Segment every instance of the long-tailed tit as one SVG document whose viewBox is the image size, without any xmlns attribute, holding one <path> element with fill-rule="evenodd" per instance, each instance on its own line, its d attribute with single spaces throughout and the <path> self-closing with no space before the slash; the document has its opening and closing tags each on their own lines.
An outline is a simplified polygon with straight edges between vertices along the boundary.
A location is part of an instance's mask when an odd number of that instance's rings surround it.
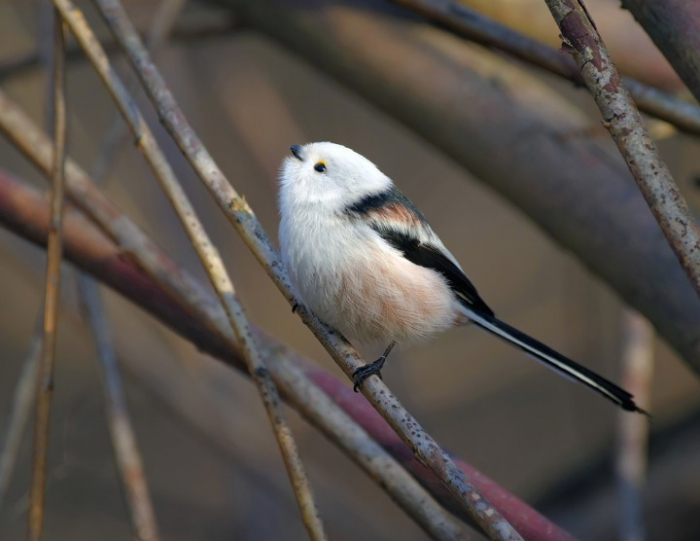
<svg viewBox="0 0 700 541">
<path fill-rule="evenodd" d="M 285 159 L 280 174 L 281 187 L 279 197 L 281 220 L 279 236 L 283 260 L 302 303 L 327 324 L 347 336 L 366 342 L 382 342 L 389 345 L 378 360 L 357 370 L 353 377 L 356 390 L 366 378 L 380 372 L 394 344 L 420 340 L 440 331 L 471 323 L 507 341 L 559 373 L 592 389 L 626 410 L 642 412 L 629 393 L 609 381 L 496 318 L 454 258 L 431 228 L 420 210 L 394 186 L 391 180 L 366 158 L 341 145 L 324 142 L 291 147 L 292 156 Z"/>
</svg>

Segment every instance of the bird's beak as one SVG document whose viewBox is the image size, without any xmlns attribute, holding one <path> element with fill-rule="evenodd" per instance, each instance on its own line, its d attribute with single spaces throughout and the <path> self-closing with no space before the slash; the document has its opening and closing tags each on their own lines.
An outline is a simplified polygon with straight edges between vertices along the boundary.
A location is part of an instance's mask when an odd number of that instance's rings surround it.
<svg viewBox="0 0 700 541">
<path fill-rule="evenodd" d="M 303 161 L 302 148 L 300 145 L 293 145 L 289 147 L 291 151 L 294 156 L 301 161 Z"/>
</svg>

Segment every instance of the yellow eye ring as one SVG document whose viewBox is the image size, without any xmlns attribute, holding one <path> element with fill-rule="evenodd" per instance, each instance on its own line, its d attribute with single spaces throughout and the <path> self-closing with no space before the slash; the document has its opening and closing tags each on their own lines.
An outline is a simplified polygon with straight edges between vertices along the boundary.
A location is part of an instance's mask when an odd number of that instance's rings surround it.
<svg viewBox="0 0 700 541">
<path fill-rule="evenodd" d="M 327 168 L 325 162 L 321 161 L 320 161 L 314 165 L 315 172 L 316 171 L 320 173 L 325 172 Z"/>
</svg>

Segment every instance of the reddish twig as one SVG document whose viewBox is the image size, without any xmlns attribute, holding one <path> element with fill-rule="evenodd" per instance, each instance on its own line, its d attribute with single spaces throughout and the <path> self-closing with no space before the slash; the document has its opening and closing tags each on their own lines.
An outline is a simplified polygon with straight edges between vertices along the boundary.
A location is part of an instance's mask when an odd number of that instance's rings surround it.
<svg viewBox="0 0 700 541">
<path fill-rule="evenodd" d="M 506 52 L 514 57 L 549 71 L 571 81 L 576 85 L 583 86 L 584 82 L 573 58 L 552 47 L 518 32 L 453 0 L 391 0 L 424 16 L 461 36 L 486 46 L 492 47 Z M 700 107 L 689 103 L 631 78 L 624 77 L 624 83 L 640 110 L 667 122 L 687 133 L 700 136 Z"/>
<path fill-rule="evenodd" d="M 244 370 L 236 345 L 225 339 L 205 322 L 192 317 L 193 310 L 183 296 L 170 293 L 170 287 L 162 281 L 155 280 L 138 268 L 131 259 L 124 258 L 120 250 L 79 213 L 73 212 L 66 215 L 66 257 L 74 263 L 146 310 L 203 351 L 240 370 Z M 261 331 L 256 330 L 256 340 L 271 360 L 285 359 L 300 372 L 310 378 L 352 418 L 366 430 L 397 460 L 434 494 L 436 498 L 463 518 L 470 518 L 455 502 L 438 478 L 416 460 L 411 451 L 363 397 L 354 393 L 342 382 L 277 342 Z M 571 541 L 573 537 L 463 461 L 455 457 L 456 464 L 472 478 L 481 492 L 498 505 L 500 511 L 530 541 Z M 0 174 L 0 222 L 23 237 L 40 245 L 44 244 L 48 218 L 46 203 L 39 194 Z M 281 383 L 287 397 L 295 407 L 299 393 L 311 395 L 315 386 L 298 389 Z M 387 472 L 382 466 L 373 475 L 380 476 L 384 489 L 391 490 L 397 481 L 383 477 Z M 275 378 L 285 370 L 285 363 L 271 362 L 270 368 Z M 178 267 L 161 254 L 161 264 L 175 272 Z M 416 502 L 420 508 L 429 508 L 431 498 L 423 498 Z M 400 492 L 405 497 L 411 493 L 401 488 Z M 334 441 L 340 444 L 344 439 L 333 436 Z M 310 421 L 315 424 L 313 416 Z"/>
<path fill-rule="evenodd" d="M 53 391 L 58 312 L 60 296 L 60 285 L 62 250 L 62 222 L 64 199 L 64 174 L 66 139 L 65 68 L 64 43 L 64 32 L 62 20 L 56 14 L 54 28 L 54 54 L 53 65 L 54 135 L 51 201 L 51 213 L 48 237 L 46 284 L 44 303 L 43 333 L 41 359 L 37 383 L 38 387 L 35 412 L 34 441 L 28 524 L 28 539 L 32 541 L 40 541 L 43 530 L 47 459 L 49 439 L 50 414 Z"/>
<path fill-rule="evenodd" d="M 580 0 L 545 0 L 561 31 L 565 46 L 572 52 L 586 84 L 593 96 L 602 114 L 605 126 L 611 134 L 654 215 L 695 289 L 700 295 L 700 231 L 666 165 L 660 157 L 656 146 L 645 127 L 643 120 L 623 84 L 620 76 L 591 18 Z"/>
</svg>

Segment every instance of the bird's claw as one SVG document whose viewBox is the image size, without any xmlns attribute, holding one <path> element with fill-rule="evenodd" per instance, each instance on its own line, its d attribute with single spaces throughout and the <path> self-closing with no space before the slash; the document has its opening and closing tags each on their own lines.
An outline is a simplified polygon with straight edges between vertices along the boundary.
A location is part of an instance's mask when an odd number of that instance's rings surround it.
<svg viewBox="0 0 700 541">
<path fill-rule="evenodd" d="M 358 369 L 353 373 L 352 377 L 354 384 L 353 388 L 354 392 L 359 392 L 359 386 L 368 378 L 373 375 L 377 375 L 381 379 L 383 379 L 381 373 L 386 357 L 381 357 L 373 362 Z"/>
</svg>

